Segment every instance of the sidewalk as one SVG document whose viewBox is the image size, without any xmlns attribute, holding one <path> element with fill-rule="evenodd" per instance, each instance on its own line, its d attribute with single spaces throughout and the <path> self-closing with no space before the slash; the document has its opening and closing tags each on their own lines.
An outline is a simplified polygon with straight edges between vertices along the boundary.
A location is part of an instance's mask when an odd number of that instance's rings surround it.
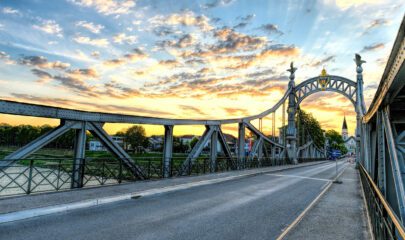
<svg viewBox="0 0 405 240">
<path fill-rule="evenodd" d="M 53 213 L 60 212 L 103 204 L 165 192 L 174 191 L 187 188 L 211 184 L 246 177 L 288 169 L 315 165 L 327 162 L 325 161 L 297 164 L 299 165 L 288 165 L 228 172 L 210 174 L 195 176 L 174 178 L 151 181 L 142 181 L 134 182 L 118 185 L 114 185 L 92 188 L 86 188 L 60 192 L 55 192 L 4 198 L 0 198 L 0 223 L 19 220 Z"/>
<path fill-rule="evenodd" d="M 339 178 L 344 183 L 340 184 L 333 184 L 329 190 L 325 194 L 303 218 L 284 238 L 289 240 L 296 239 L 326 240 L 353 239 L 372 239 L 369 231 L 365 205 L 364 204 L 362 191 L 360 183 L 359 173 L 355 168 L 355 164 L 350 164 Z"/>
</svg>

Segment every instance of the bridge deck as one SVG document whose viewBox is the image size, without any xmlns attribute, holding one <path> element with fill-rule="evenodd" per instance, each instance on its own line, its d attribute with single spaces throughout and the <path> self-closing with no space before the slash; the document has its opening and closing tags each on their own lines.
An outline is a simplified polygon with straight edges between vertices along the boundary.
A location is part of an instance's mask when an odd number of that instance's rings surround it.
<svg viewBox="0 0 405 240">
<path fill-rule="evenodd" d="M 277 171 L 292 168 L 315 165 L 322 163 L 322 162 L 312 162 L 293 165 L 276 166 L 239 171 L 234 171 L 219 173 L 187 177 L 174 178 L 152 181 L 145 181 L 133 182 L 125 184 L 91 188 L 86 188 L 74 190 L 30 195 L 26 195 L 18 197 L 0 198 L 0 223 L 2 218 L 2 214 L 29 210 L 66 204 L 82 203 L 88 201 L 113 197 L 121 196 L 132 193 L 139 193 L 153 190 L 153 191 L 165 188 L 183 186 L 187 186 L 187 184 L 197 184 L 206 181 L 220 181 L 228 178 L 232 178 L 244 175 L 249 175 Z"/>
<path fill-rule="evenodd" d="M 93 208 L 79 209 L 66 213 L 61 213 L 20 221 L 0 224 L 0 235 L 8 239 L 39 239 L 56 237 L 62 239 L 177 239 L 276 239 L 331 183 L 335 176 L 335 164 L 330 162 L 324 162 L 316 165 L 280 170 L 286 167 L 279 167 L 278 171 L 262 172 L 258 175 L 252 170 L 249 177 L 237 178 L 219 183 L 196 187 L 150 196 L 146 196 L 135 200 L 126 200 Z M 345 169 L 349 164 L 342 160 L 339 164 L 339 171 Z M 166 181 L 189 181 L 194 178 L 180 178 Z M 87 190 L 68 192 L 72 197 Z M 216 174 L 201 177 L 220 179 Z M 348 201 L 358 201 L 350 195 Z M 156 181 L 148 184 L 160 184 Z M 362 221 L 355 224 L 363 225 Z M 341 186 L 351 186 L 346 183 Z M 358 199 L 359 194 L 353 196 Z M 48 194 L 49 197 L 56 194 Z"/>
</svg>

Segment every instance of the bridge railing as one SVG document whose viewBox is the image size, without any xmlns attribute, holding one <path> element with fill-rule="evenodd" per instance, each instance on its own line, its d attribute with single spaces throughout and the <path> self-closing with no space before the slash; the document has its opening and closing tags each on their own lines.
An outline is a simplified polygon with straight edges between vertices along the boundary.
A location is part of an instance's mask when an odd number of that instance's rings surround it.
<svg viewBox="0 0 405 240">
<path fill-rule="evenodd" d="M 127 169 L 123 159 L 107 158 L 86 158 L 81 161 L 77 161 L 71 158 L 40 158 L 34 159 L 3 160 L 3 164 L 7 164 L 7 167 L 0 167 L 0 197 L 15 195 L 19 195 L 43 192 L 67 190 L 71 189 L 75 183 L 82 187 L 92 187 L 96 186 L 120 184 L 129 182 L 138 181 L 137 177 L 132 172 Z M 169 177 L 175 177 L 206 174 L 216 172 L 223 172 L 235 170 L 248 169 L 290 164 L 287 158 L 256 158 L 242 162 L 236 158 L 218 157 L 213 167 L 210 156 L 200 156 L 197 160 L 184 171 L 183 167 L 184 157 L 174 157 L 170 159 Z M 165 176 L 161 158 L 157 157 L 142 157 L 135 159 L 135 163 L 139 166 L 147 179 L 161 179 Z M 77 183 L 73 176 L 79 172 L 82 177 Z M 303 159 L 302 162 L 306 162 L 320 160 L 324 159 Z M 82 162 L 79 166 L 74 165 L 73 162 Z"/>
<path fill-rule="evenodd" d="M 369 214 L 371 222 L 373 233 L 376 239 L 405 239 L 405 229 L 397 215 L 394 212 L 386 200 L 381 192 L 363 166 L 359 163 L 360 175 L 362 184 L 367 204 Z"/>
</svg>

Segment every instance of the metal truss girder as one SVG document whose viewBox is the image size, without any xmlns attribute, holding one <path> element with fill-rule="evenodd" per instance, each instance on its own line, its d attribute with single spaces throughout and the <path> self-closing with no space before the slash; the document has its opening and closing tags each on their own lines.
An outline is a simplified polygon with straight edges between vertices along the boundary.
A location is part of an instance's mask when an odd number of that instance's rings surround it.
<svg viewBox="0 0 405 240">
<path fill-rule="evenodd" d="M 40 149 L 59 137 L 65 133 L 69 130 L 75 125 L 78 123 L 69 121 L 67 122 L 62 121 L 61 125 L 39 137 L 16 151 L 6 156 L 4 159 L 5 160 L 21 159 L 26 157 Z"/>
<path fill-rule="evenodd" d="M 343 94 L 345 96 L 356 106 L 356 99 L 354 96 L 357 88 L 357 84 L 353 81 L 342 77 L 330 75 L 330 80 L 326 86 L 325 89 L 321 89 L 318 81 L 319 77 L 312 78 L 305 81 L 301 83 L 295 87 L 295 93 L 297 96 L 297 106 L 308 96 L 314 93 L 322 91 L 331 91 Z M 346 84 L 346 87 L 343 86 Z"/>
<path fill-rule="evenodd" d="M 83 164 L 84 164 L 85 153 L 86 145 L 86 122 L 82 122 L 80 123 L 81 127 L 80 129 L 75 129 L 74 155 L 73 164 L 72 177 L 71 188 L 80 188 L 83 186 L 84 168 Z"/>
<path fill-rule="evenodd" d="M 219 128 L 218 133 L 218 139 L 221 145 L 221 147 L 226 157 L 227 157 L 231 159 L 232 157 L 232 153 L 230 149 L 228 143 L 227 145 L 226 139 L 221 129 L 222 128 Z"/>
<path fill-rule="evenodd" d="M 171 166 L 171 162 L 173 155 L 173 130 L 174 126 L 172 125 L 165 125 L 164 128 L 165 129 L 164 136 L 164 140 L 163 159 L 163 177 L 168 178 L 166 177 L 170 177 L 171 171 L 170 172 Z"/>
<path fill-rule="evenodd" d="M 112 139 L 105 131 L 99 123 L 90 122 L 87 124 L 91 125 L 92 129 L 90 131 L 93 135 L 94 136 L 98 138 L 109 151 L 121 160 L 126 167 L 139 179 L 141 179 L 141 180 L 146 178 L 142 172 L 142 170 L 135 164 L 130 156 L 126 153 L 124 149 L 123 149 L 115 142 Z"/>
<path fill-rule="evenodd" d="M 240 167 L 242 167 L 245 159 L 245 123 L 244 124 L 243 122 L 238 124 L 238 162 L 237 166 Z"/>
<path fill-rule="evenodd" d="M 206 126 L 206 129 L 203 134 L 190 152 L 187 157 L 185 161 L 183 162 L 181 170 L 181 174 L 184 174 L 190 171 L 191 166 L 201 153 L 204 147 L 208 142 L 210 140 L 211 136 L 218 126 Z"/>
<path fill-rule="evenodd" d="M 75 121 L 100 122 L 119 123 L 147 124 L 158 125 L 217 125 L 243 122 L 265 117 L 270 113 L 278 109 L 288 97 L 292 88 L 288 88 L 282 98 L 272 107 L 258 114 L 241 118 L 212 120 L 176 119 L 162 118 L 130 115 L 85 111 L 41 105 L 5 100 L 0 99 L 0 113 L 18 115 L 38 117 L 60 119 Z"/>
<path fill-rule="evenodd" d="M 215 130 L 213 131 L 211 135 L 210 148 L 210 172 L 214 172 L 216 171 L 216 167 L 218 152 L 217 146 L 218 140 L 218 127 L 215 127 Z"/>
<path fill-rule="evenodd" d="M 404 222 L 405 218 L 405 195 L 404 182 L 402 178 L 401 168 L 400 164 L 396 150 L 395 143 L 390 122 L 388 116 L 387 109 L 382 110 L 382 121 L 385 129 L 385 133 L 387 142 L 387 147 L 390 160 L 395 188 L 399 209 L 399 214 L 402 221 Z"/>
<path fill-rule="evenodd" d="M 261 137 L 259 137 L 254 143 L 252 147 L 252 150 L 250 154 L 249 155 L 248 160 L 251 161 L 255 158 L 254 157 L 258 156 L 259 148 L 261 145 L 263 141 L 263 138 Z"/>
<path fill-rule="evenodd" d="M 386 157 L 385 148 L 386 150 L 385 143 L 385 137 L 384 128 L 382 120 L 382 112 L 378 110 L 377 118 L 377 122 L 376 126 L 377 130 L 377 149 L 378 169 L 377 182 L 380 189 L 386 198 L 386 162 L 385 155 Z"/>
<path fill-rule="evenodd" d="M 265 141 L 271 144 L 272 145 L 282 148 L 284 148 L 284 146 L 272 140 L 266 136 L 262 133 L 255 127 L 249 122 L 245 122 L 246 127 L 251 131 L 258 137 L 262 137 L 264 141 Z"/>
</svg>

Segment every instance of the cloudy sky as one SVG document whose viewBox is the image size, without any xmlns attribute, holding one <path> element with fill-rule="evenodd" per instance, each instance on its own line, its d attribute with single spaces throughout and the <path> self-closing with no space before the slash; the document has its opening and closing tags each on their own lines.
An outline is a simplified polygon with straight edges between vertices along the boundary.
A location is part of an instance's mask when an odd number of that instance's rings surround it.
<svg viewBox="0 0 405 240">
<path fill-rule="evenodd" d="M 0 0 L 0 98 L 5 99 L 87 110 L 173 118 L 222 118 L 239 117 L 257 113 L 271 107 L 283 94 L 287 88 L 289 62 L 294 61 L 298 68 L 296 75 L 297 83 L 318 75 L 324 66 L 330 74 L 355 79 L 354 53 L 360 53 L 367 62 L 364 66 L 365 96 L 368 104 L 372 98 L 380 78 L 404 13 L 404 4 L 396 0 L 325 0 L 291 1 L 213 0 L 202 1 L 162 0 L 59 0 L 55 1 L 37 0 Z M 354 131 L 355 117 L 351 103 L 339 94 L 319 93 L 307 98 L 301 108 L 314 114 L 326 129 L 341 129 L 343 114 L 347 115 L 350 133 Z M 56 124 L 56 121 L 0 115 L 0 121 L 14 124 L 25 123 L 40 125 L 45 123 Z M 163 128 L 147 126 L 148 134 L 161 133 Z M 193 132 L 191 127 L 179 127 L 177 133 Z M 117 124 L 108 126 L 110 133 L 125 126 Z M 270 125 L 265 122 L 264 129 L 269 131 Z"/>
</svg>

